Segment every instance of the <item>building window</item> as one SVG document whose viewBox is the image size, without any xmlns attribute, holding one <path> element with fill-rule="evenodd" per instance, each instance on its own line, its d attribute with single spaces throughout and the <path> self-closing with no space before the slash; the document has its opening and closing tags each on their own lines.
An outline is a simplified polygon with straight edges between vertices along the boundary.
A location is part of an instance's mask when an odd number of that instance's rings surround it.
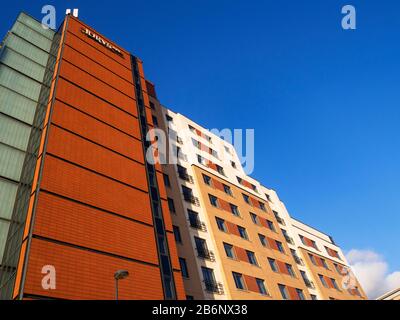
<svg viewBox="0 0 400 320">
<path fill-rule="evenodd" d="M 192 144 L 199 149 L 201 149 L 201 143 L 195 139 L 194 138 L 190 139 L 192 140 Z"/>
<path fill-rule="evenodd" d="M 292 265 L 291 265 L 287 263 L 285 265 L 288 272 L 291 277 L 296 277 L 295 273 L 293 269 Z"/>
<path fill-rule="evenodd" d="M 227 257 L 234 259 L 235 259 L 235 256 L 233 246 L 227 243 L 223 243 L 224 247 Z"/>
<path fill-rule="evenodd" d="M 308 254 L 311 261 L 316 267 L 317 265 L 315 258 L 312 254 Z"/>
<path fill-rule="evenodd" d="M 258 234 L 261 244 L 265 247 L 267 247 L 267 243 L 266 238 L 264 235 L 260 234 Z"/>
<path fill-rule="evenodd" d="M 285 224 L 284 220 L 280 217 L 279 213 L 275 211 L 273 211 L 274 215 L 276 219 L 279 224 L 285 225 Z"/>
<path fill-rule="evenodd" d="M 237 289 L 244 290 L 245 288 L 244 280 L 242 274 L 234 272 L 232 272 L 235 284 Z"/>
<path fill-rule="evenodd" d="M 153 110 L 155 110 L 155 106 L 153 102 L 150 102 L 150 108 Z"/>
<path fill-rule="evenodd" d="M 274 272 L 278 272 L 278 268 L 275 260 L 276 259 L 268 258 L 268 261 L 270 265 L 272 271 Z"/>
<path fill-rule="evenodd" d="M 250 212 L 250 215 L 252 220 L 254 224 L 259 225 L 260 225 L 260 222 L 258 216 L 255 214 Z"/>
<path fill-rule="evenodd" d="M 265 286 L 265 284 L 264 280 L 257 278 L 256 279 L 257 284 L 259 291 L 259 293 L 263 295 L 268 295 L 268 292 Z"/>
<path fill-rule="evenodd" d="M 240 216 L 240 213 L 238 207 L 236 205 L 230 204 L 230 206 L 232 214 L 236 216 Z"/>
<path fill-rule="evenodd" d="M 197 154 L 197 160 L 199 164 L 206 165 L 206 159 L 200 155 Z"/>
<path fill-rule="evenodd" d="M 258 193 L 257 187 L 255 185 L 251 184 L 251 186 L 252 190 Z"/>
<path fill-rule="evenodd" d="M 259 206 L 261 210 L 266 211 L 266 207 L 264 203 L 263 202 L 259 202 Z"/>
<path fill-rule="evenodd" d="M 199 199 L 193 195 L 193 193 L 192 189 L 187 187 L 183 185 L 182 186 L 182 193 L 184 200 L 197 206 L 199 206 Z"/>
<path fill-rule="evenodd" d="M 336 290 L 340 290 L 336 281 L 334 278 L 330 278 L 331 282 Z"/>
<path fill-rule="evenodd" d="M 269 220 L 267 220 L 267 223 L 270 230 L 276 232 L 276 230 L 273 222 Z"/>
<path fill-rule="evenodd" d="M 313 240 L 311 240 L 312 247 L 319 251 L 319 250 L 315 241 Z"/>
<path fill-rule="evenodd" d="M 341 260 L 342 260 L 339 255 L 338 251 L 332 249 L 326 246 L 325 245 L 325 249 L 328 254 L 333 257 L 335 257 Z"/>
<path fill-rule="evenodd" d="M 179 227 L 175 226 L 173 226 L 173 230 L 175 241 L 178 243 L 182 243 L 182 240 L 180 232 Z"/>
<path fill-rule="evenodd" d="M 217 172 L 222 175 L 225 176 L 224 170 L 221 166 L 217 165 L 216 166 Z"/>
<path fill-rule="evenodd" d="M 173 118 L 171 116 L 167 115 L 166 116 L 166 120 L 169 122 L 173 122 Z"/>
<path fill-rule="evenodd" d="M 216 218 L 216 222 L 219 230 L 225 232 L 227 232 L 227 228 L 224 220 L 217 217 Z"/>
<path fill-rule="evenodd" d="M 292 255 L 296 263 L 300 265 L 303 265 L 303 261 L 302 260 L 297 254 L 296 250 L 292 249 L 290 249 Z"/>
<path fill-rule="evenodd" d="M 204 183 L 210 186 L 211 186 L 211 181 L 212 181 L 211 177 L 207 176 L 208 175 L 203 174 L 203 177 Z"/>
<path fill-rule="evenodd" d="M 279 289 L 281 293 L 282 297 L 284 300 L 288 300 L 289 298 L 289 297 L 286 286 L 281 284 L 278 284 Z"/>
<path fill-rule="evenodd" d="M 255 254 L 254 252 L 246 250 L 246 255 L 247 253 L 248 260 L 250 264 L 258 266 L 258 265 Z"/>
<path fill-rule="evenodd" d="M 246 229 L 240 226 L 237 226 L 238 230 L 239 233 L 241 238 L 248 240 L 248 237 Z"/>
<path fill-rule="evenodd" d="M 157 126 L 158 126 L 158 121 L 157 117 L 153 116 L 152 115 L 152 120 L 154 125 Z"/>
<path fill-rule="evenodd" d="M 187 278 L 189 278 L 189 274 L 186 261 L 184 258 L 179 257 L 179 261 L 182 275 L 182 277 Z"/>
<path fill-rule="evenodd" d="M 217 207 L 218 207 L 218 198 L 210 194 L 209 195 L 209 199 L 212 206 Z"/>
<path fill-rule="evenodd" d="M 322 264 L 325 269 L 329 270 L 329 268 L 325 259 L 321 258 L 320 259 L 320 260 Z"/>
<path fill-rule="evenodd" d="M 232 168 L 236 169 L 237 167 L 236 168 L 236 163 L 233 161 L 231 161 L 231 164 Z"/>
<path fill-rule="evenodd" d="M 323 275 L 319 274 L 318 275 L 321 282 L 324 287 L 328 288 L 328 284 L 327 284 Z"/>
<path fill-rule="evenodd" d="M 314 288 L 314 285 L 313 284 L 309 279 L 305 271 L 301 270 L 300 271 L 301 275 L 303 280 L 305 284 L 308 288 Z"/>
<path fill-rule="evenodd" d="M 278 249 L 281 253 L 285 253 L 284 247 L 283 246 L 281 242 L 276 240 L 276 244 Z"/>
<path fill-rule="evenodd" d="M 212 269 L 205 267 L 201 267 L 206 290 L 210 292 L 217 292 L 218 285 L 217 285 L 214 274 L 213 269 Z"/>
<path fill-rule="evenodd" d="M 305 296 L 304 295 L 303 290 L 299 289 L 296 288 L 296 291 L 299 299 L 301 300 L 305 300 Z"/>
<path fill-rule="evenodd" d="M 339 268 L 339 265 L 335 263 L 334 262 L 334 266 L 337 272 L 342 275 L 342 271 L 340 266 Z"/>
<path fill-rule="evenodd" d="M 272 202 L 270 195 L 266 194 L 265 195 L 266 197 L 269 202 Z"/>
<path fill-rule="evenodd" d="M 169 177 L 167 174 L 163 174 L 164 185 L 167 187 L 171 187 L 171 185 Z"/>
<path fill-rule="evenodd" d="M 173 199 L 169 198 L 167 198 L 169 210 L 172 213 L 176 213 L 176 211 Z"/>
<path fill-rule="evenodd" d="M 248 195 L 244 194 L 242 194 L 244 201 L 248 204 L 250 204 L 250 199 Z"/>
<path fill-rule="evenodd" d="M 202 224 L 199 218 L 199 214 L 196 212 L 192 210 L 189 209 L 187 210 L 188 214 L 189 222 L 191 227 L 205 231 L 205 227 L 203 228 Z"/>
<path fill-rule="evenodd" d="M 194 300 L 194 297 L 190 295 L 186 295 L 186 300 Z"/>
<path fill-rule="evenodd" d="M 282 232 L 285 238 L 286 242 L 291 243 L 289 244 L 294 244 L 293 240 L 289 235 L 285 229 L 281 229 Z"/>
<path fill-rule="evenodd" d="M 230 187 L 224 184 L 223 183 L 224 192 L 229 195 L 232 196 L 233 196 L 233 195 L 232 191 Z"/>
<path fill-rule="evenodd" d="M 312 300 L 318 300 L 317 296 L 313 294 L 310 295 Z"/>
<path fill-rule="evenodd" d="M 224 145 L 225 151 L 229 154 L 231 154 L 229 147 L 225 146 Z"/>
<path fill-rule="evenodd" d="M 218 153 L 214 150 L 215 149 L 209 148 L 209 150 L 212 156 L 218 159 Z"/>
<path fill-rule="evenodd" d="M 199 257 L 207 259 L 209 259 L 211 258 L 206 241 L 207 240 L 198 237 L 194 237 L 196 248 L 197 252 Z"/>
</svg>

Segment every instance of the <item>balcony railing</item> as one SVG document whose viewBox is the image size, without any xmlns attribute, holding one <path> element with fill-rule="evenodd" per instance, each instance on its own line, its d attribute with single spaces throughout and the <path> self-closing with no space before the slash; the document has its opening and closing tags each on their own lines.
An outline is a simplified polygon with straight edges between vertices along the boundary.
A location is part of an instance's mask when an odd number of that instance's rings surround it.
<svg viewBox="0 0 400 320">
<path fill-rule="evenodd" d="M 200 205 L 199 200 L 199 199 L 191 194 L 183 193 L 184 200 L 193 204 L 197 206 L 199 206 Z"/>
<path fill-rule="evenodd" d="M 213 262 L 215 261 L 215 257 L 214 253 L 206 248 L 197 248 L 198 257 L 202 259 L 208 260 Z"/>
<path fill-rule="evenodd" d="M 181 179 L 186 181 L 192 184 L 193 182 L 193 177 L 185 172 L 183 171 L 179 171 L 178 169 L 178 174 Z"/>
<path fill-rule="evenodd" d="M 203 281 L 205 285 L 205 290 L 212 293 L 220 294 L 220 295 L 224 294 L 223 286 L 222 283 L 214 281 L 209 281 L 205 280 Z"/>
<path fill-rule="evenodd" d="M 200 230 L 206 232 L 207 230 L 205 223 L 201 221 L 198 219 L 193 219 L 189 218 L 189 222 L 191 227 L 195 229 Z"/>
</svg>

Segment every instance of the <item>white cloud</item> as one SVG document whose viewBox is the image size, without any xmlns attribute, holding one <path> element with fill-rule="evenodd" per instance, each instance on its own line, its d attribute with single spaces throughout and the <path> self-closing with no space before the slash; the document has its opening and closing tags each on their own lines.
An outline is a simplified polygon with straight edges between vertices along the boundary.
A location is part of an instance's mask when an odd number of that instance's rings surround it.
<svg viewBox="0 0 400 320">
<path fill-rule="evenodd" d="M 400 287 L 400 271 L 389 273 L 389 269 L 388 264 L 382 256 L 371 250 L 365 250 L 351 249 L 346 255 L 350 265 L 361 284 L 367 295 L 370 299 L 374 299 L 387 292 L 396 288 Z"/>
</svg>

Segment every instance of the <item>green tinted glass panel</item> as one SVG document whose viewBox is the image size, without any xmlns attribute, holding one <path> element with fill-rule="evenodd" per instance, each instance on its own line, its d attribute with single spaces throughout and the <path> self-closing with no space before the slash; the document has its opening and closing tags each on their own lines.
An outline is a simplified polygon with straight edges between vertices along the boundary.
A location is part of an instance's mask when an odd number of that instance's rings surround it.
<svg viewBox="0 0 400 320">
<path fill-rule="evenodd" d="M 15 180 L 15 181 L 19 181 L 23 165 L 25 154 L 24 152 L 20 151 L 3 144 L 0 144 L 0 176 Z"/>
<path fill-rule="evenodd" d="M 0 65 L 0 84 L 8 88 L 18 92 L 27 97 L 38 102 L 41 86 L 39 83 L 31 79 L 4 65 Z"/>
<path fill-rule="evenodd" d="M 32 43 L 46 51 L 49 52 L 51 47 L 51 40 L 50 40 L 39 33 L 37 31 L 33 30 L 27 26 L 17 21 L 14 25 L 11 31 L 16 34 Z"/>
<path fill-rule="evenodd" d="M 21 13 L 18 18 L 17 20 L 39 33 L 51 40 L 53 37 L 55 32 L 53 30 L 49 29 L 45 29 L 40 22 L 24 13 Z"/>
<path fill-rule="evenodd" d="M 27 41 L 13 34 L 9 34 L 5 41 L 5 46 L 9 47 L 19 53 L 20 53 L 34 61 L 43 66 L 46 66 L 49 54 L 44 51 L 36 47 Z"/>
<path fill-rule="evenodd" d="M 4 221 L 0 220 L 0 263 L 1 263 L 3 256 L 4 251 L 7 237 L 8 233 L 9 226 L 9 222 Z"/>
<path fill-rule="evenodd" d="M 2 218 L 11 219 L 12 212 L 17 192 L 18 185 L 17 184 L 7 180 L 0 178 L 0 217 Z"/>
<path fill-rule="evenodd" d="M 18 121 L 11 118 L 0 113 L 0 142 L 14 147 L 26 151 L 28 143 L 31 129 L 31 127 Z"/>
<path fill-rule="evenodd" d="M 25 97 L 4 87 L 0 87 L 0 112 L 7 114 L 15 118 L 28 123 L 32 125 L 34 117 L 37 104 L 36 102 Z"/>
<path fill-rule="evenodd" d="M 5 48 L 1 57 L 1 61 L 8 66 L 40 82 L 42 82 L 44 75 L 45 71 L 44 67 L 16 52 L 6 47 Z"/>
</svg>

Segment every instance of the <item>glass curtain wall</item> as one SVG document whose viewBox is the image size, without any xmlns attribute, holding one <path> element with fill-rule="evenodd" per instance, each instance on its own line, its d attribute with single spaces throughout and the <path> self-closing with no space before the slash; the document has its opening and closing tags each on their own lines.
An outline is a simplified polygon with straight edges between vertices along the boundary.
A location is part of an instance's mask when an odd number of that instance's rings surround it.
<svg viewBox="0 0 400 320">
<path fill-rule="evenodd" d="M 0 269 L 2 262 L 4 251 L 15 201 L 34 119 L 42 87 L 50 50 L 55 32 L 50 29 L 44 29 L 40 22 L 21 12 L 12 28 L 5 37 L 0 47 Z"/>
</svg>

